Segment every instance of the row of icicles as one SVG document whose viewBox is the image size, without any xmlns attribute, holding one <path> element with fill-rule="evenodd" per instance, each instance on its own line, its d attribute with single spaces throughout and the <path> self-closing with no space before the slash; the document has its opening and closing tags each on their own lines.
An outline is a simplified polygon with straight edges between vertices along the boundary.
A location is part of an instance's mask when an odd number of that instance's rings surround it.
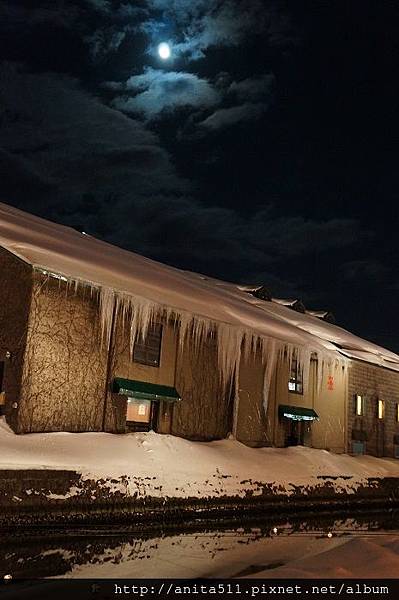
<svg viewBox="0 0 399 600">
<path fill-rule="evenodd" d="M 234 398 L 239 394 L 239 370 L 242 357 L 246 362 L 256 354 L 261 356 L 262 367 L 264 371 L 263 398 L 264 409 L 266 414 L 272 377 L 278 361 L 282 359 L 287 360 L 289 372 L 294 358 L 302 372 L 303 385 L 305 393 L 308 385 L 311 359 L 316 357 L 318 362 L 317 375 L 317 389 L 320 393 L 324 373 L 326 368 L 337 374 L 345 375 L 348 362 L 344 357 L 333 356 L 331 352 L 324 353 L 306 346 L 298 346 L 267 336 L 260 335 L 247 328 L 235 326 L 219 321 L 213 321 L 201 316 L 158 304 L 144 298 L 105 287 L 100 287 L 75 279 L 70 279 L 40 270 L 42 274 L 57 278 L 60 282 L 66 282 L 66 293 L 70 292 L 77 293 L 79 286 L 89 289 L 89 296 L 98 298 L 100 315 L 101 342 L 109 348 L 113 328 L 118 318 L 122 321 L 123 330 L 129 330 L 131 353 L 136 339 L 144 339 L 151 324 L 158 322 L 170 323 L 178 330 L 180 349 L 189 337 L 192 344 L 197 349 L 209 336 L 216 340 L 217 348 L 219 375 L 222 386 L 231 392 L 231 385 Z"/>
</svg>

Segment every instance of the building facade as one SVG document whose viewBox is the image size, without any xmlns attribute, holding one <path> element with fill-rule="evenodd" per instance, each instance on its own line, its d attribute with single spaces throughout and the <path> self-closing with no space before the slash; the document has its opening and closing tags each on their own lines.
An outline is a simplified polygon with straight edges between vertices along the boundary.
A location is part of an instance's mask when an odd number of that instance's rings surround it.
<svg viewBox="0 0 399 600">
<path fill-rule="evenodd" d="M 2 245 L 0 229 L 0 410 L 15 433 L 66 431 L 75 432 L 104 431 L 116 433 L 151 430 L 201 441 L 225 438 L 230 434 L 243 443 L 252 447 L 302 445 L 338 452 L 365 453 L 399 458 L 399 357 L 377 347 L 370 360 L 379 359 L 383 366 L 365 360 L 345 358 L 345 362 L 321 363 L 316 354 L 311 354 L 307 372 L 295 353 L 281 350 L 269 361 L 260 347 L 241 353 L 230 382 L 222 381 L 217 336 L 211 331 L 202 336 L 200 343 L 189 327 L 184 338 L 171 312 L 149 320 L 149 326 L 132 340 L 130 333 L 131 323 L 124 312 L 114 313 L 107 342 L 103 340 L 99 297 L 92 286 L 82 283 L 71 287 L 68 277 L 36 267 Z M 273 312 L 275 321 L 302 323 L 318 335 L 341 340 L 348 332 L 320 320 L 325 316 L 294 314 L 298 303 L 273 299 L 264 292 L 248 299 L 257 310 Z M 245 303 L 250 289 L 240 292 Z M 156 262 L 157 273 L 163 274 L 163 266 Z"/>
</svg>

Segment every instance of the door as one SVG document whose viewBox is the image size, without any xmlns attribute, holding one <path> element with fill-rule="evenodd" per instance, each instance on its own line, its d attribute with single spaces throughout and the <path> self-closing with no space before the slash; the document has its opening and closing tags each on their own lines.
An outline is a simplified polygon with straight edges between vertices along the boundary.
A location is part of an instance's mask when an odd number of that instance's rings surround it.
<svg viewBox="0 0 399 600">
<path fill-rule="evenodd" d="M 286 433 L 285 445 L 290 446 L 303 445 L 304 441 L 304 422 L 300 420 L 290 419 L 285 419 L 286 423 L 285 429 Z"/>
<path fill-rule="evenodd" d="M 378 419 L 377 424 L 377 429 L 376 450 L 376 455 L 379 457 L 383 457 L 385 448 L 384 447 L 384 438 L 385 434 L 384 429 L 384 422 L 382 419 Z"/>
</svg>

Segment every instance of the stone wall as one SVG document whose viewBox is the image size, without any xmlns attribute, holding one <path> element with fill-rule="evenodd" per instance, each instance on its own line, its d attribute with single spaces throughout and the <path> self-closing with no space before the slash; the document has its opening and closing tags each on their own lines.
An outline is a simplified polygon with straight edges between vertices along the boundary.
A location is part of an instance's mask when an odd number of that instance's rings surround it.
<svg viewBox="0 0 399 600">
<path fill-rule="evenodd" d="M 98 322 L 98 299 L 91 297 L 89 288 L 79 287 L 76 292 L 72 289 L 67 290 L 65 282 L 36 273 L 34 279 L 18 414 L 17 433 L 55 431 L 101 431 L 104 407 L 106 371 L 106 349 L 101 347 Z"/>
<path fill-rule="evenodd" d="M 192 343 L 187 342 L 178 347 L 176 367 L 176 388 L 181 396 L 183 401 L 174 405 L 171 432 L 176 435 L 194 440 L 224 439 L 232 429 L 233 400 L 228 391 L 224 390 L 220 382 L 218 364 L 217 349 L 215 341 L 211 336 L 197 348 Z"/>
<path fill-rule="evenodd" d="M 15 430 L 17 426 L 19 393 L 21 384 L 23 362 L 27 331 L 27 327 L 32 287 L 32 270 L 30 266 L 0 247 L 0 276 L 1 280 L 0 291 L 0 361 L 4 361 L 4 379 L 3 386 L 5 392 L 3 396 L 4 405 L 3 409 L 8 423 Z"/>
<path fill-rule="evenodd" d="M 399 401 L 399 373 L 358 361 L 352 361 L 349 371 L 348 392 L 348 452 L 352 452 L 352 432 L 355 437 L 359 437 L 357 432 L 364 432 L 361 437 L 365 437 L 365 443 L 366 453 L 378 456 L 394 457 L 394 436 L 399 434 L 399 424 L 396 419 L 396 406 Z M 356 416 L 355 411 L 355 397 L 358 394 L 365 397 L 365 416 Z M 384 419 L 378 419 L 377 408 L 378 398 L 384 401 Z"/>
<path fill-rule="evenodd" d="M 275 387 L 273 379 L 266 409 L 264 398 L 264 373 L 265 369 L 260 352 L 257 352 L 248 358 L 242 357 L 240 366 L 239 377 L 238 403 L 236 413 L 236 439 L 247 445 L 254 447 L 270 446 L 272 443 L 275 401 L 274 389 Z"/>
</svg>

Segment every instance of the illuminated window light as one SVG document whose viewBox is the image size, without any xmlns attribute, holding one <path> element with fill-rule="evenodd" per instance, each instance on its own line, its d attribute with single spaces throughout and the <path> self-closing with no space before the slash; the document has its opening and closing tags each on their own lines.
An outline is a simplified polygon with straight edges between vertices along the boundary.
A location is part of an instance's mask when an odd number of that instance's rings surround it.
<svg viewBox="0 0 399 600">
<path fill-rule="evenodd" d="M 396 406 L 396 422 L 399 422 L 399 403 L 397 403 Z"/>
<path fill-rule="evenodd" d="M 364 405 L 363 396 L 359 395 L 356 395 L 356 415 L 359 416 L 363 416 L 364 412 Z"/>
<path fill-rule="evenodd" d="M 383 419 L 384 417 L 384 401 L 382 400 L 378 400 L 378 419 Z"/>
</svg>

